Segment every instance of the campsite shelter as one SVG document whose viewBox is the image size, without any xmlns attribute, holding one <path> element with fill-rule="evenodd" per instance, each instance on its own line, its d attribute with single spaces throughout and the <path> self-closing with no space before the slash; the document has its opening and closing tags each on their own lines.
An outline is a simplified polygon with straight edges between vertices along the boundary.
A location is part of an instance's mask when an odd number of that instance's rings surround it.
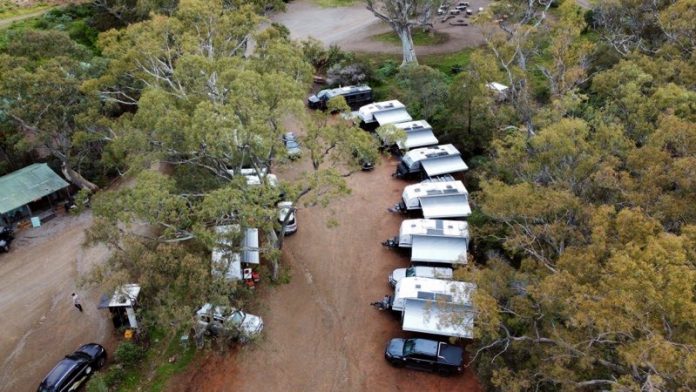
<svg viewBox="0 0 696 392">
<path fill-rule="evenodd" d="M 33 214 L 32 208 L 41 209 L 47 206 L 52 206 L 54 201 L 58 198 L 58 192 L 67 188 L 69 184 L 44 163 L 36 163 L 1 177 L 0 178 L 0 216 L 5 224 L 13 223 Z"/>
</svg>

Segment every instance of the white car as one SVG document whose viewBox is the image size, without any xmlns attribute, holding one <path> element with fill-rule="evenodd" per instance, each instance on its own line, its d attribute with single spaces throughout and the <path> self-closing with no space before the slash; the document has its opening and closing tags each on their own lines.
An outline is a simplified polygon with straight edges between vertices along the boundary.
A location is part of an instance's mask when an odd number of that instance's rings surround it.
<svg viewBox="0 0 696 392">
<path fill-rule="evenodd" d="M 199 326 L 208 330 L 215 335 L 222 335 L 228 333 L 232 333 L 238 336 L 241 341 L 247 341 L 259 336 L 263 329 L 263 321 L 261 317 L 243 312 L 234 308 L 226 308 L 206 303 L 196 312 L 196 320 Z"/>
<path fill-rule="evenodd" d="M 277 204 L 278 210 L 278 220 L 282 227 L 282 225 L 286 218 L 289 213 L 290 215 L 285 230 L 286 235 L 292 234 L 296 232 L 298 228 L 295 211 L 294 213 L 293 203 L 289 201 L 284 201 Z"/>
</svg>

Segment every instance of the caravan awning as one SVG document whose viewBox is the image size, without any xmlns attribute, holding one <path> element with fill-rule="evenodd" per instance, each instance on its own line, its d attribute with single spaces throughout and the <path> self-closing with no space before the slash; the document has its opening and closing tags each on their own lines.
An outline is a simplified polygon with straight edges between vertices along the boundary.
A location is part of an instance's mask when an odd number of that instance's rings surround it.
<svg viewBox="0 0 696 392">
<path fill-rule="evenodd" d="M 376 119 L 380 126 L 410 121 L 413 119 L 404 108 L 400 108 L 402 109 L 398 109 L 375 113 L 374 118 Z"/>
<path fill-rule="evenodd" d="M 427 159 L 422 161 L 421 164 L 427 175 L 431 177 L 451 173 L 463 171 L 469 169 L 462 159 L 460 155 L 453 155 L 435 159 Z"/>
<path fill-rule="evenodd" d="M 414 299 L 407 299 L 403 310 L 402 327 L 403 331 L 410 331 L 431 334 L 472 339 L 473 335 L 474 314 L 472 308 L 466 305 L 448 304 L 443 304 L 436 301 L 426 301 Z"/>
<path fill-rule="evenodd" d="M 397 143 L 400 149 L 410 149 L 434 145 L 438 144 L 438 140 L 433 134 L 432 130 L 428 129 L 429 130 L 422 130 L 410 132 L 407 133 L 407 138 L 404 143 L 400 141 Z"/>
<path fill-rule="evenodd" d="M 468 200 L 468 196 L 465 194 L 457 194 L 451 195 L 419 198 L 424 218 L 452 218 L 467 217 L 471 215 L 471 209 Z"/>
<path fill-rule="evenodd" d="M 442 263 L 465 264 L 459 261 L 460 255 L 464 254 L 464 260 L 466 260 L 466 255 L 468 243 L 468 238 L 460 238 L 434 236 L 412 235 L 412 249 L 411 262 L 427 262 Z"/>
</svg>

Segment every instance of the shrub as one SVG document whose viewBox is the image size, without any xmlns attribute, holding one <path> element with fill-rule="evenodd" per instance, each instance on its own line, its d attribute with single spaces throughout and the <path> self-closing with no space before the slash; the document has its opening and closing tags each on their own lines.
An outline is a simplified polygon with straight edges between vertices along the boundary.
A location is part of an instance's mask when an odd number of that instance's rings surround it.
<svg viewBox="0 0 696 392">
<path fill-rule="evenodd" d="M 327 82 L 331 85 L 353 85 L 366 83 L 370 78 L 369 68 L 365 65 L 361 63 L 352 63 L 344 66 L 339 64 L 330 67 L 327 73 Z"/>
<path fill-rule="evenodd" d="M 121 363 L 126 367 L 131 367 L 137 364 L 144 357 L 145 353 L 144 349 L 137 345 L 131 342 L 122 342 L 115 351 L 114 355 L 117 362 Z"/>
</svg>

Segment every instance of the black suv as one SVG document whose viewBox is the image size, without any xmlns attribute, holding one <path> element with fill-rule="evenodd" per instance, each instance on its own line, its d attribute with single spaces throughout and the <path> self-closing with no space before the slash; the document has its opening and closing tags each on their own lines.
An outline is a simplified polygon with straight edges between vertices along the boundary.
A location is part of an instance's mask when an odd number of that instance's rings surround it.
<svg viewBox="0 0 696 392">
<path fill-rule="evenodd" d="M 62 359 L 48 374 L 38 387 L 38 392 L 53 392 L 74 391 L 88 379 L 93 372 L 101 368 L 104 364 L 106 360 L 106 350 L 101 345 L 94 343 L 90 343 L 80 347 L 73 353 Z"/>
<path fill-rule="evenodd" d="M 446 375 L 462 372 L 463 368 L 463 350 L 461 347 L 448 344 L 448 343 L 425 339 L 404 339 L 396 338 L 390 340 L 385 351 L 385 357 L 393 366 L 400 367 L 406 366 L 418 369 L 433 371 Z"/>
</svg>

